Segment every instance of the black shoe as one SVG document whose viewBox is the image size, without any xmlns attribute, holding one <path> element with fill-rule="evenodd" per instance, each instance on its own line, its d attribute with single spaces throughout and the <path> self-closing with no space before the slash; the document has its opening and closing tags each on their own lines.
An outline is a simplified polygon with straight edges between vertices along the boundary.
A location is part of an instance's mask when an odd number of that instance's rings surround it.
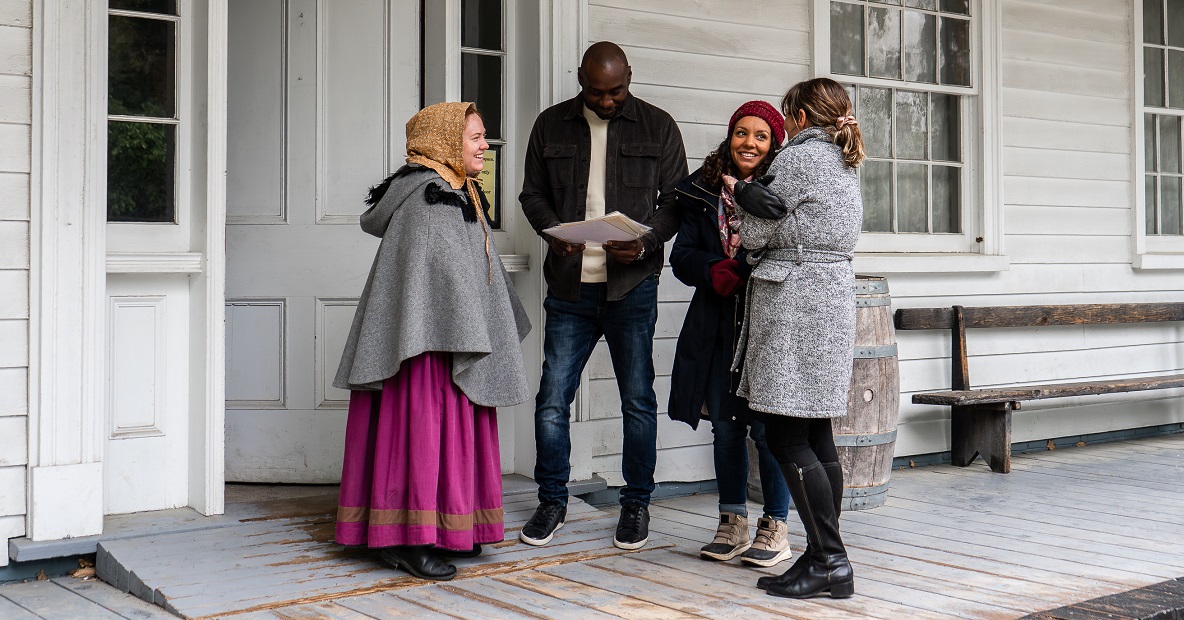
<svg viewBox="0 0 1184 620">
<path fill-rule="evenodd" d="M 772 583 L 779 582 L 785 583 L 792 582 L 805 567 L 809 563 L 811 555 L 811 550 L 808 545 L 806 549 L 796 562 L 788 569 L 780 575 L 769 575 L 758 578 L 756 586 L 762 590 L 767 590 Z"/>
<path fill-rule="evenodd" d="M 456 568 L 439 557 L 432 546 L 420 545 L 418 546 L 396 546 L 383 548 L 380 553 L 382 559 L 396 568 L 400 568 L 419 578 L 427 580 L 444 581 L 451 580 L 457 572 Z"/>
<path fill-rule="evenodd" d="M 534 513 L 520 532 L 519 538 L 524 543 L 535 546 L 545 545 L 551 541 L 556 531 L 563 526 L 566 515 L 566 506 L 557 502 L 542 502 L 536 509 Z"/>
<path fill-rule="evenodd" d="M 629 550 L 638 549 L 645 545 L 648 540 L 648 530 L 649 518 L 648 507 L 640 504 L 627 504 L 622 507 L 614 539 L 614 545 L 620 549 Z"/>
<path fill-rule="evenodd" d="M 808 541 L 808 552 L 803 554 L 805 565 L 794 575 L 789 574 L 793 568 L 784 576 L 767 582 L 767 594 L 790 598 L 807 598 L 821 594 L 828 594 L 834 598 L 846 598 L 854 595 L 854 582 L 852 568 L 840 535 L 831 480 L 821 463 L 814 463 L 804 468 L 782 463 L 782 469 L 795 507 L 805 527 Z"/>
<path fill-rule="evenodd" d="M 482 552 L 482 548 L 481 544 L 475 544 L 471 550 L 455 550 L 440 548 L 436 549 L 438 553 L 443 556 L 462 559 L 478 557 Z"/>
</svg>

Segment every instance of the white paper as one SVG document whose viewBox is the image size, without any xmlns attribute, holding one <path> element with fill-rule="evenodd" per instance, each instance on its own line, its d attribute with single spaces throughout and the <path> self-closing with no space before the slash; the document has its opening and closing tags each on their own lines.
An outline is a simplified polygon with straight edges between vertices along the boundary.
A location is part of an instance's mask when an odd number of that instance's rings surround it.
<svg viewBox="0 0 1184 620">
<path fill-rule="evenodd" d="M 546 229 L 543 232 L 571 243 L 603 243 L 607 241 L 630 241 L 636 239 L 652 229 L 618 212 L 613 212 L 597 218 L 578 222 L 570 222 Z"/>
</svg>

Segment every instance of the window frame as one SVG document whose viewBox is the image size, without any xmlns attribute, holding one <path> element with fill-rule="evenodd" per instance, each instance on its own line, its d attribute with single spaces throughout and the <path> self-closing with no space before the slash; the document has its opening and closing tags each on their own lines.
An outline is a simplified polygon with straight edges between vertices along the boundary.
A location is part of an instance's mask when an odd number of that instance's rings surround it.
<svg viewBox="0 0 1184 620">
<path fill-rule="evenodd" d="M 124 115 L 112 115 L 107 108 L 107 63 L 108 45 L 106 20 L 112 15 L 171 21 L 176 24 L 175 50 L 176 100 L 176 120 L 165 123 L 176 128 L 174 163 L 174 220 L 170 222 L 106 222 L 108 252 L 125 253 L 156 252 L 185 252 L 191 248 L 192 192 L 192 121 L 194 89 L 192 83 L 194 75 L 194 25 L 192 0 L 177 0 L 177 15 L 173 16 L 105 8 L 102 48 L 104 85 L 101 95 L 106 113 L 102 140 L 104 157 L 109 151 L 106 136 L 107 126 L 112 120 L 123 121 L 135 118 Z M 135 122 L 160 122 L 155 120 Z M 106 194 L 102 200 L 106 206 Z"/>
<path fill-rule="evenodd" d="M 1132 102 L 1132 137 L 1131 178 L 1134 207 L 1132 211 L 1133 252 L 1132 268 L 1144 270 L 1171 269 L 1184 269 L 1184 235 L 1150 235 L 1146 233 L 1145 158 L 1145 114 L 1178 116 L 1184 127 L 1184 110 L 1145 106 L 1143 19 L 1143 3 L 1137 0 L 1133 5 L 1133 17 L 1131 21 Z"/>
<path fill-rule="evenodd" d="M 1000 0 L 971 0 L 971 87 L 960 87 L 831 73 L 830 63 L 830 0 L 813 0 L 813 42 L 812 76 L 828 77 L 844 84 L 961 95 L 963 162 L 963 232 L 959 234 L 905 233 L 862 233 L 857 247 L 856 268 L 892 272 L 1000 271 L 1008 269 L 1009 261 L 1004 252 L 1003 208 L 1001 186 L 1001 151 L 999 133 L 1002 120 L 999 100 L 1001 93 L 1002 6 Z"/>
</svg>

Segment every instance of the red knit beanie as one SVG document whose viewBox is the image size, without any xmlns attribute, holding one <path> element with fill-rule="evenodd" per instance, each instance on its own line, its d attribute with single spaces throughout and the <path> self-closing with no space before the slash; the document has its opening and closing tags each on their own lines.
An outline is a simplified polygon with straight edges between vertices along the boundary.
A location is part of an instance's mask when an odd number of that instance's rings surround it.
<svg viewBox="0 0 1184 620">
<path fill-rule="evenodd" d="M 743 117 L 750 116 L 760 118 L 769 124 L 776 146 L 780 146 L 785 138 L 785 118 L 775 107 L 763 100 L 752 100 L 741 105 L 732 115 L 728 127 L 728 135 L 731 136 L 737 121 Z"/>
</svg>

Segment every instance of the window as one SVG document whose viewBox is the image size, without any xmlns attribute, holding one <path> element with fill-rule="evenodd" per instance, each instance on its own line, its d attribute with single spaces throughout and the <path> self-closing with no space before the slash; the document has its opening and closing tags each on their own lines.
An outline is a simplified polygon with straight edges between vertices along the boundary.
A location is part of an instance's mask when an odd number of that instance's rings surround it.
<svg viewBox="0 0 1184 620">
<path fill-rule="evenodd" d="M 1184 3 L 1176 0 L 1143 0 L 1142 38 L 1144 129 L 1144 233 L 1149 236 L 1184 236 L 1184 197 L 1182 183 L 1182 168 L 1181 133 L 1184 114 Z"/>
<path fill-rule="evenodd" d="M 108 222 L 177 222 L 177 191 L 176 186 L 178 129 L 180 118 L 178 111 L 178 81 L 179 17 L 176 0 L 110 0 L 108 14 L 108 146 L 107 193 Z"/>
<path fill-rule="evenodd" d="M 506 143 L 503 99 L 506 54 L 504 43 L 502 0 L 461 0 L 461 100 L 475 102 L 482 114 L 490 147 L 485 154 L 485 168 L 479 179 L 490 205 L 490 215 L 494 229 L 503 227 L 498 192 L 500 176 L 500 157 Z"/>
<path fill-rule="evenodd" d="M 859 170 L 865 212 L 859 252 L 961 253 L 1000 254 L 1002 229 L 997 213 L 999 192 L 991 163 L 996 145 L 997 119 L 981 120 L 998 110 L 991 98 L 997 94 L 996 32 L 999 7 L 993 0 L 816 0 L 817 33 L 815 75 L 831 77 L 847 86 L 865 139 L 867 158 Z"/>
</svg>

